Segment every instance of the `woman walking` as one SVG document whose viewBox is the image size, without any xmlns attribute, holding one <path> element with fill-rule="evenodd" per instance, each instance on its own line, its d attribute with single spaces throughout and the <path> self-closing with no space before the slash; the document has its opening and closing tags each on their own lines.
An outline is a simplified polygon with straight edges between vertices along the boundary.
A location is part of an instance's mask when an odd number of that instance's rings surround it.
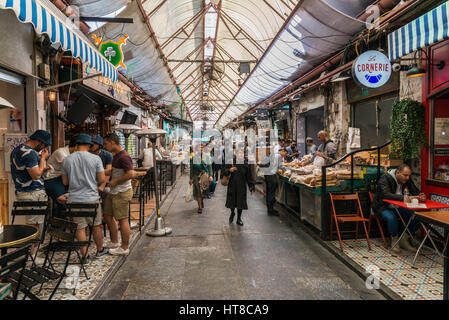
<svg viewBox="0 0 449 320">
<path fill-rule="evenodd" d="M 234 157 L 234 164 L 226 164 L 222 175 L 230 175 L 230 177 L 227 189 L 226 207 L 231 210 L 231 214 L 229 218 L 229 223 L 232 223 L 235 215 L 235 209 L 237 209 L 237 224 L 243 227 L 243 223 L 241 219 L 242 211 L 248 209 L 247 202 L 247 184 L 252 195 L 255 188 L 249 164 L 246 161 L 243 148 L 237 151 L 236 159 Z"/>
<path fill-rule="evenodd" d="M 212 168 L 210 156 L 203 153 L 204 147 L 202 144 L 201 147 L 200 152 L 197 151 L 198 147 L 196 148 L 196 152 L 193 153 L 190 160 L 190 185 L 193 185 L 193 196 L 198 203 L 198 214 L 201 214 L 204 206 L 203 198 L 207 195 L 209 188 L 209 183 L 212 179 Z"/>
</svg>

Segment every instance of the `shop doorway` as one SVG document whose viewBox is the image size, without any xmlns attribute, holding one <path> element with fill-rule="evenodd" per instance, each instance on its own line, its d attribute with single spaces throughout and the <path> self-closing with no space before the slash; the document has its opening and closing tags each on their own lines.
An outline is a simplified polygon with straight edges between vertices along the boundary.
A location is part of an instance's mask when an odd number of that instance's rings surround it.
<svg viewBox="0 0 449 320">
<path fill-rule="evenodd" d="M 381 145 L 390 140 L 390 124 L 392 108 L 395 102 L 399 100 L 398 93 L 393 93 L 395 94 L 384 95 L 355 103 L 351 107 L 351 127 L 360 128 L 360 138 L 361 148 L 368 148 Z"/>
<path fill-rule="evenodd" d="M 0 68 L 0 97 L 4 98 L 13 105 L 16 109 L 9 109 L 1 110 L 0 115 L 0 127 L 7 128 L 7 133 L 25 133 L 26 128 L 25 95 L 25 78 L 22 76 Z"/>
<path fill-rule="evenodd" d="M 307 152 L 307 148 L 305 144 L 305 139 L 310 136 L 314 141 L 314 143 L 318 145 L 318 141 L 317 134 L 319 131 L 324 129 L 324 107 L 318 107 L 320 108 L 313 109 L 298 115 L 297 116 L 297 142 L 298 148 L 302 155 L 305 155 Z"/>
</svg>

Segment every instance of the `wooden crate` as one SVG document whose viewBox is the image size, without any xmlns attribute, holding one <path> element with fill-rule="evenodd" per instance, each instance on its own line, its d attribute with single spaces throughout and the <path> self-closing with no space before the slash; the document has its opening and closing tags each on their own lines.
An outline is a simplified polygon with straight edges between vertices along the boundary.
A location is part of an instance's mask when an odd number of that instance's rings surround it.
<svg viewBox="0 0 449 320">
<path fill-rule="evenodd" d="M 8 194 L 8 180 L 4 179 L 6 180 L 0 180 L 0 224 L 5 225 L 9 224 Z"/>
</svg>

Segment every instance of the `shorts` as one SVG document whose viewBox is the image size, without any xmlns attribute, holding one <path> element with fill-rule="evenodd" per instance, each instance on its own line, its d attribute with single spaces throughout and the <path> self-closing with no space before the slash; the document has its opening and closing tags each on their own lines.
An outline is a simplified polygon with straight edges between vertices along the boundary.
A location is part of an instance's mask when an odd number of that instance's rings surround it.
<svg viewBox="0 0 449 320">
<path fill-rule="evenodd" d="M 98 203 L 97 213 L 96 214 L 95 219 L 87 217 L 73 217 L 73 222 L 77 223 L 77 230 L 83 229 L 87 227 L 88 225 L 92 226 L 97 226 L 102 224 L 102 207 L 99 201 L 95 201 L 97 202 L 87 202 L 90 203 Z M 70 210 L 73 212 L 80 211 L 85 211 L 88 209 L 79 209 L 77 210 L 75 209 Z"/>
<path fill-rule="evenodd" d="M 115 194 L 107 194 L 104 205 L 104 215 L 111 215 L 118 221 L 123 219 L 127 219 L 129 214 L 129 203 L 133 196 L 133 189 L 126 190 L 128 191 Z"/>
<path fill-rule="evenodd" d="M 16 201 L 48 201 L 48 197 L 44 189 L 40 190 L 39 190 L 28 192 L 18 192 L 16 195 Z M 43 215 L 27 215 L 26 218 L 26 223 L 32 225 L 38 225 L 43 224 L 45 220 L 45 216 Z M 40 208 L 35 208 L 38 209 L 46 209 L 46 207 L 38 207 Z"/>
</svg>

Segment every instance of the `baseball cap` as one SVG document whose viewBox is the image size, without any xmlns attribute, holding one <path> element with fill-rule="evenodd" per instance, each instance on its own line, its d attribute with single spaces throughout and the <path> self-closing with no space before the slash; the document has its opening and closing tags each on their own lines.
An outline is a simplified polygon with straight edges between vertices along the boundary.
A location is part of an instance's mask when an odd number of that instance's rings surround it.
<svg viewBox="0 0 449 320">
<path fill-rule="evenodd" d="M 84 133 L 80 133 L 76 139 L 76 144 L 88 144 L 92 145 L 92 139 L 90 135 Z"/>
<path fill-rule="evenodd" d="M 92 138 L 92 143 L 95 143 L 101 146 L 102 148 L 103 146 L 103 138 L 101 136 L 97 135 L 93 135 Z"/>
<path fill-rule="evenodd" d="M 48 132 L 44 130 L 36 130 L 30 137 L 31 140 L 36 140 L 47 145 L 51 145 L 52 143 L 51 134 Z"/>
</svg>

